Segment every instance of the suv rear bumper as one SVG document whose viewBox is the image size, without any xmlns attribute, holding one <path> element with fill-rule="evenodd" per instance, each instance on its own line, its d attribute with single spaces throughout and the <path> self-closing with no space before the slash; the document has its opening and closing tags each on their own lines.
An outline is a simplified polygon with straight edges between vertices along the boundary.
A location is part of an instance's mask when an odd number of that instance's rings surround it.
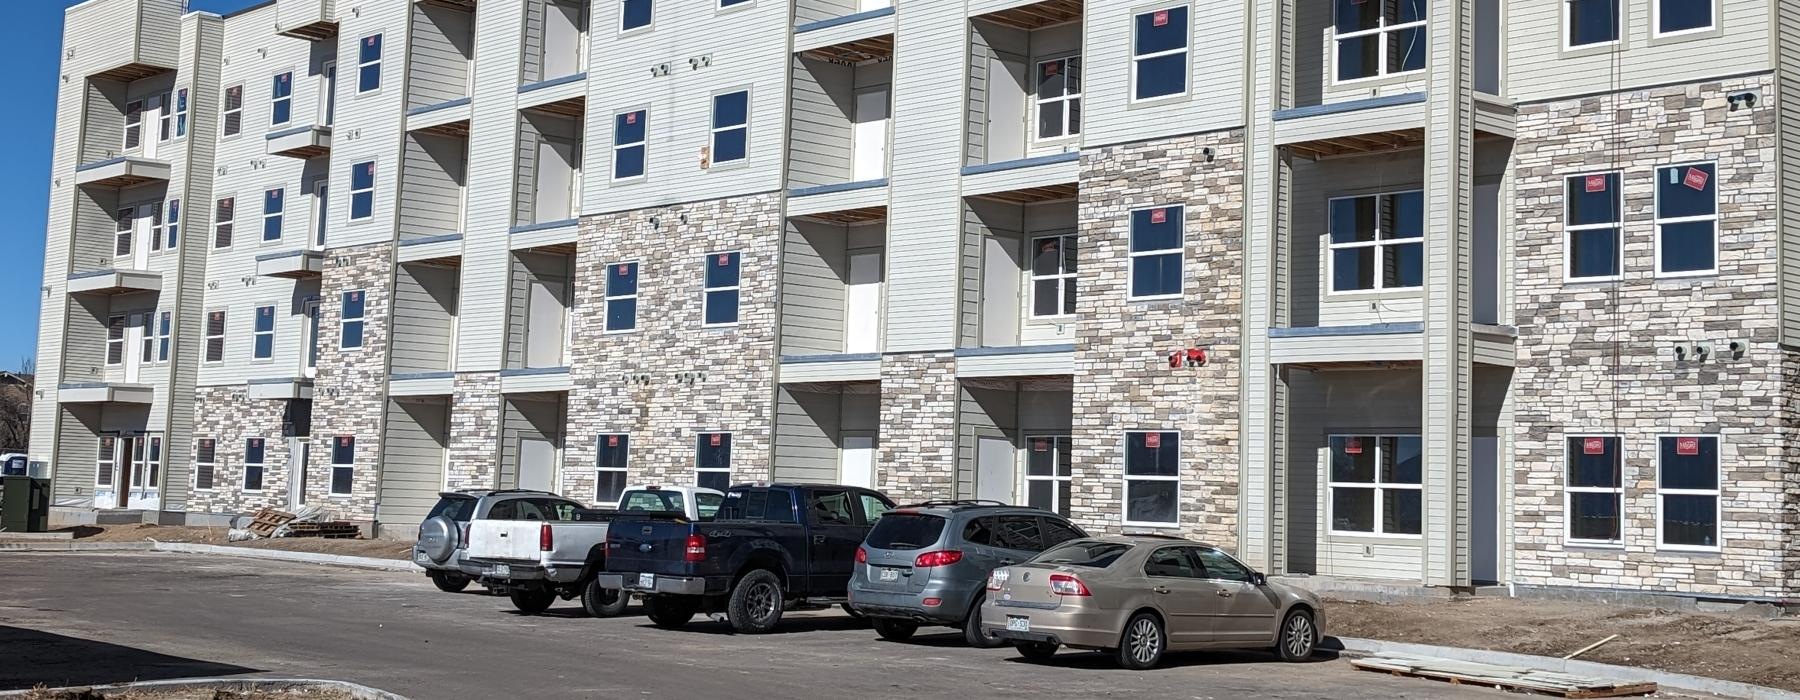
<svg viewBox="0 0 1800 700">
<path fill-rule="evenodd" d="M 945 599 L 943 604 L 933 607 L 923 606 L 923 600 L 928 597 L 938 597 L 937 593 L 927 591 L 919 593 L 874 591 L 859 589 L 853 584 L 849 592 L 848 605 L 857 612 L 874 617 L 899 618 L 929 624 L 960 624 L 966 611 L 966 601 L 953 601 Z"/>
<path fill-rule="evenodd" d="M 464 575 L 479 581 L 509 581 L 513 582 L 532 581 L 545 581 L 553 583 L 569 583 L 578 580 L 581 574 L 580 567 L 544 567 L 539 562 L 523 561 L 508 561 L 473 559 L 466 559 L 459 563 L 459 569 Z M 494 568 L 498 565 L 508 566 L 508 572 L 505 576 L 497 575 Z"/>
<path fill-rule="evenodd" d="M 597 576 L 597 585 L 602 588 L 628 591 L 638 593 L 682 595 L 704 595 L 708 592 L 707 579 L 702 577 L 687 577 L 656 575 L 652 587 L 640 586 L 640 575 L 635 573 L 604 573 Z"/>
</svg>

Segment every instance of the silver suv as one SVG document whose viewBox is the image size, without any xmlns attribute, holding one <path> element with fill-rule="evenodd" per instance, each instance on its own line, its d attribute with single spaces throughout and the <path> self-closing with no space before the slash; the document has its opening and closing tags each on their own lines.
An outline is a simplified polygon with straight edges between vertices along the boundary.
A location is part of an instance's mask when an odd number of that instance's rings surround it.
<svg viewBox="0 0 1800 700">
<path fill-rule="evenodd" d="M 459 569 L 467 548 L 468 522 L 478 519 L 515 519 L 518 508 L 516 503 L 496 510 L 495 505 L 525 499 L 571 505 L 582 509 L 582 504 L 543 491 L 474 489 L 440 492 L 440 499 L 421 524 L 412 556 L 413 562 L 426 570 L 427 575 L 439 589 L 448 592 L 461 592 L 472 580 Z"/>
<path fill-rule="evenodd" d="M 944 625 L 960 628 L 969 645 L 985 648 L 1006 643 L 982 631 L 980 615 L 988 575 L 994 568 L 1025 562 L 1046 548 L 1087 535 L 1065 517 L 1049 511 L 985 501 L 939 501 L 899 507 L 883 515 L 858 550 L 849 588 L 849 609 L 870 618 L 881 637 L 895 641 L 910 638 L 921 625 Z"/>
</svg>

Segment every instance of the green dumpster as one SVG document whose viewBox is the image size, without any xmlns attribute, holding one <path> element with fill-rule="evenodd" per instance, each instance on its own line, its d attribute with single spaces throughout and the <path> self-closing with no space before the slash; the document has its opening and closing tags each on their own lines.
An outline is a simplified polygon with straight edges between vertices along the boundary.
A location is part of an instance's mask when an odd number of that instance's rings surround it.
<svg viewBox="0 0 1800 700">
<path fill-rule="evenodd" d="M 51 488 L 49 479 L 20 476 L 0 476 L 0 532 L 47 532 Z"/>
</svg>

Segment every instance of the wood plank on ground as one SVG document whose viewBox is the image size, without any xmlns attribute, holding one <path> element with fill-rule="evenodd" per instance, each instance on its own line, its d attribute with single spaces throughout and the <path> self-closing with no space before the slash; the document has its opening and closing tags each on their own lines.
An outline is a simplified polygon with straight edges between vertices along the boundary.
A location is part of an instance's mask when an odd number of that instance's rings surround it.
<svg viewBox="0 0 1800 700">
<path fill-rule="evenodd" d="M 1384 654 L 1351 661 L 1353 667 L 1368 671 L 1388 673 L 1392 675 L 1423 678 L 1458 684 L 1481 685 L 1523 692 L 1530 692 L 1568 698 L 1607 698 L 1654 694 L 1658 688 L 1656 683 L 1616 682 L 1601 678 L 1563 673 L 1534 668 L 1480 663 L 1405 654 Z"/>
</svg>

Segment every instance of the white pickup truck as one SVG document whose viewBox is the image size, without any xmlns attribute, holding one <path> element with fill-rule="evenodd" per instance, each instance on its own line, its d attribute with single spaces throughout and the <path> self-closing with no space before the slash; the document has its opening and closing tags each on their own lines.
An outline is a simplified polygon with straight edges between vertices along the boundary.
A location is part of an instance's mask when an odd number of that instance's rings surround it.
<svg viewBox="0 0 1800 700">
<path fill-rule="evenodd" d="M 647 486 L 630 486 L 623 491 L 615 510 L 582 509 L 562 502 L 547 506 L 528 500 L 497 502 L 493 508 L 517 507 L 520 513 L 490 513 L 488 518 L 471 521 L 464 539 L 466 549 L 458 565 L 462 573 L 494 593 L 507 595 L 519 610 L 532 615 L 544 611 L 557 599 L 569 600 L 579 595 L 585 610 L 595 617 L 612 617 L 624 612 L 629 594 L 593 585 L 598 574 L 604 571 L 605 544 L 609 522 L 620 512 L 677 512 L 692 520 L 710 519 L 725 499 L 720 491 L 695 487 Z"/>
</svg>

